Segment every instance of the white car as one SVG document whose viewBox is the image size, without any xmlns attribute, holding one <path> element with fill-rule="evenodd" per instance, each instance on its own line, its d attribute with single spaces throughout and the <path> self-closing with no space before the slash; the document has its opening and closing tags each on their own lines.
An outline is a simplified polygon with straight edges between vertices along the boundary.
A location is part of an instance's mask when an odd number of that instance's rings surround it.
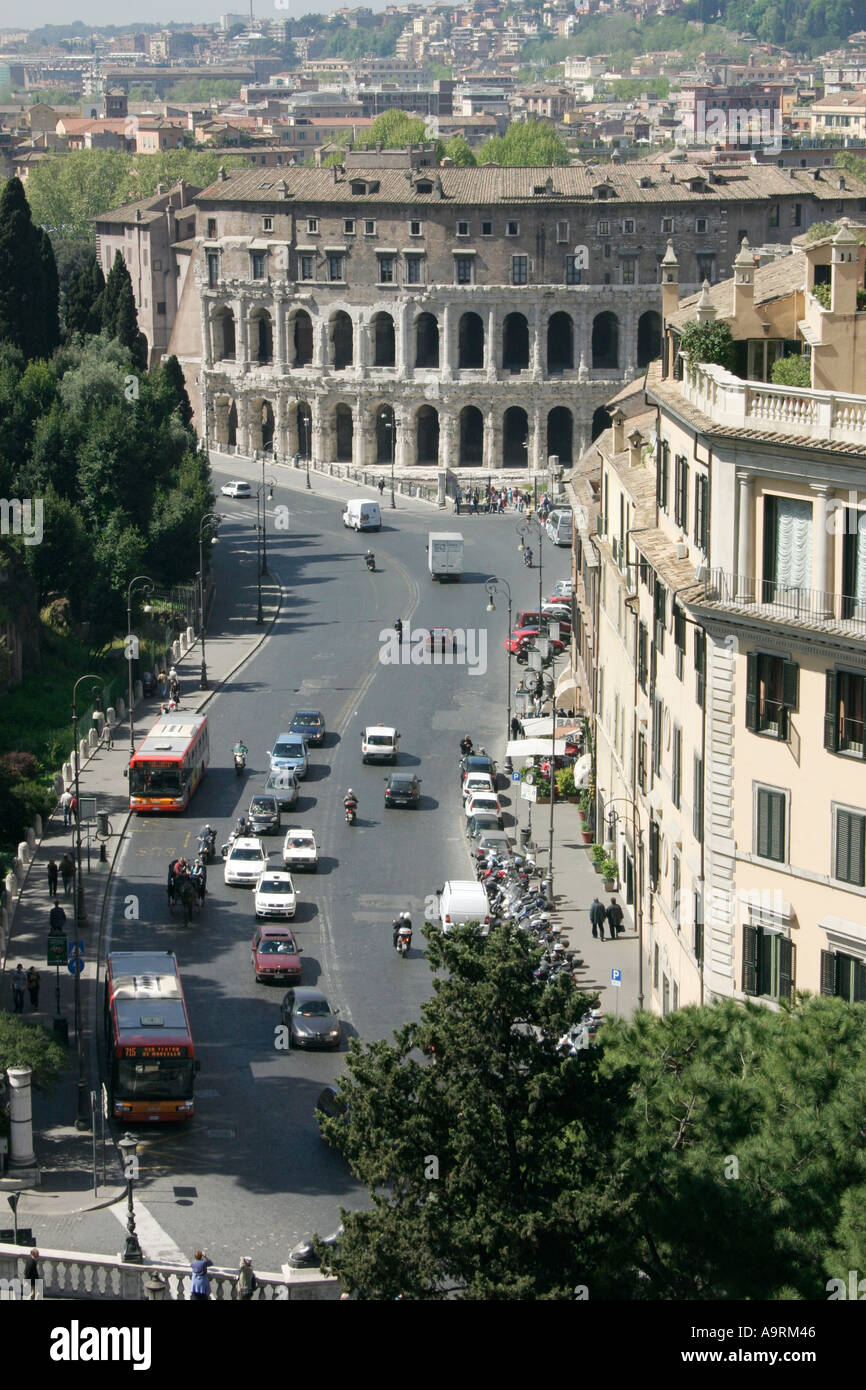
<svg viewBox="0 0 866 1390">
<path fill-rule="evenodd" d="M 221 494 L 228 497 L 235 498 L 250 498 L 252 495 L 251 483 L 239 480 L 232 480 L 221 487 Z"/>
<path fill-rule="evenodd" d="M 267 867 L 267 851 L 263 849 L 261 842 L 257 839 L 249 837 L 241 837 L 236 839 L 227 856 L 224 869 L 224 880 L 227 885 L 248 886 L 253 888 Z"/>
<path fill-rule="evenodd" d="M 291 874 L 281 870 L 265 870 L 256 885 L 255 896 L 255 915 L 257 919 L 267 918 L 278 919 L 294 918 L 296 912 L 297 898 Z"/>
<path fill-rule="evenodd" d="M 299 870 L 303 869 L 316 872 L 318 860 L 318 849 L 314 833 L 311 829 L 292 828 L 287 831 L 284 841 L 282 854 L 284 865 L 288 868 Z"/>
<path fill-rule="evenodd" d="M 571 598 L 573 594 L 573 580 L 560 580 L 554 585 L 553 594 Z"/>
<path fill-rule="evenodd" d="M 501 826 L 502 809 L 498 798 L 493 792 L 481 792 L 469 796 L 465 803 L 465 815 L 467 820 L 476 815 L 486 815 L 498 817 Z"/>
<path fill-rule="evenodd" d="M 493 779 L 489 774 L 481 773 L 468 773 L 464 779 L 462 789 L 464 804 L 473 794 L 484 792 L 495 794 L 495 787 Z"/>
</svg>

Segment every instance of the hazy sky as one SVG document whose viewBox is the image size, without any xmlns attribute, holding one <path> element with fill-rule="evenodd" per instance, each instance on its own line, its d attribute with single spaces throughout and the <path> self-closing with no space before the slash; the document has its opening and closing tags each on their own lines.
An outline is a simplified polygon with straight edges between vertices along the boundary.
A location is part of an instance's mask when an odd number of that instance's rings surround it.
<svg viewBox="0 0 866 1390">
<path fill-rule="evenodd" d="M 77 20 L 96 26 L 109 25 L 125 26 L 136 22 L 151 23 L 217 22 L 222 13 L 249 13 L 249 0 L 233 0 L 229 3 L 221 3 L 217 0 L 126 0 L 119 6 L 115 0 L 0 0 L 0 29 L 18 27 L 32 29 L 45 24 L 70 24 Z M 327 13 L 342 7 L 340 0 L 289 0 L 286 7 L 277 7 L 273 0 L 252 0 L 255 18 L 284 18 L 309 13 Z M 376 11 L 384 9 L 392 0 L 364 0 L 365 7 Z"/>
</svg>

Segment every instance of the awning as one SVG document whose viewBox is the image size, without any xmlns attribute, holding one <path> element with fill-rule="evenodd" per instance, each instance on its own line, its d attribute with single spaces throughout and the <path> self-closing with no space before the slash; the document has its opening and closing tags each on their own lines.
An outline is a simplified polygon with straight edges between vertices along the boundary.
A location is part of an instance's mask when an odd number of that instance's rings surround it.
<svg viewBox="0 0 866 1390">
<path fill-rule="evenodd" d="M 521 719 L 520 722 L 526 738 L 533 738 L 537 737 L 549 739 L 551 730 L 551 720 L 549 715 Z M 574 723 L 570 716 L 567 720 L 557 720 L 556 727 L 556 736 L 560 738 L 565 736 L 575 728 Z"/>
<path fill-rule="evenodd" d="M 560 676 L 556 683 L 555 690 L 555 700 L 560 701 L 567 695 L 571 697 L 573 702 L 573 697 L 577 689 L 577 683 L 572 668 L 568 667 Z"/>
<path fill-rule="evenodd" d="M 508 741 L 505 755 L 513 761 L 526 761 L 534 757 L 550 756 L 551 750 L 551 739 L 535 738 Z M 566 741 L 562 739 L 555 739 L 553 747 L 555 756 L 564 756 L 566 749 Z"/>
<path fill-rule="evenodd" d="M 587 786 L 591 772 L 592 766 L 592 754 L 586 754 L 576 760 L 573 766 L 573 775 L 576 788 L 580 789 Z"/>
</svg>

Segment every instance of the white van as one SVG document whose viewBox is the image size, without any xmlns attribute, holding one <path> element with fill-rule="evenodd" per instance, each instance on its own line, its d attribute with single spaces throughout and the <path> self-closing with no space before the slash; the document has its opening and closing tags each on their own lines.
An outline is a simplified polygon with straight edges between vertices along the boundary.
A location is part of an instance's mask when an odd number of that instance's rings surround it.
<svg viewBox="0 0 866 1390">
<path fill-rule="evenodd" d="M 440 923 L 443 933 L 447 934 L 453 925 L 461 925 L 470 922 L 479 922 L 482 936 L 488 935 L 490 927 L 490 911 L 486 892 L 481 883 L 473 880 L 453 880 L 446 882 L 439 892 L 440 902 Z"/>
<path fill-rule="evenodd" d="M 381 515 L 379 502 L 365 499 L 353 499 L 348 501 L 347 506 L 342 518 L 344 527 L 351 527 L 356 531 L 379 530 L 381 526 Z"/>
<path fill-rule="evenodd" d="M 362 763 L 375 762 L 396 763 L 400 735 L 395 728 L 381 724 L 364 728 L 361 733 L 362 747 Z"/>
<path fill-rule="evenodd" d="M 572 542 L 573 526 L 573 518 L 572 509 L 553 509 L 549 515 L 546 528 L 549 537 L 557 546 L 570 546 Z"/>
</svg>

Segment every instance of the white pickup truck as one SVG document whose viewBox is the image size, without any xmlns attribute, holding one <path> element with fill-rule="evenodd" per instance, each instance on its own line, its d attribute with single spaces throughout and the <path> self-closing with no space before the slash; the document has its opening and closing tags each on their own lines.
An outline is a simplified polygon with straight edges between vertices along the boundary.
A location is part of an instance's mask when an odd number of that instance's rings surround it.
<svg viewBox="0 0 866 1390">
<path fill-rule="evenodd" d="M 451 532 L 430 532 L 428 536 L 428 566 L 432 579 L 441 581 L 450 580 L 458 581 L 463 570 L 463 555 L 464 539 L 461 533 Z"/>
</svg>

